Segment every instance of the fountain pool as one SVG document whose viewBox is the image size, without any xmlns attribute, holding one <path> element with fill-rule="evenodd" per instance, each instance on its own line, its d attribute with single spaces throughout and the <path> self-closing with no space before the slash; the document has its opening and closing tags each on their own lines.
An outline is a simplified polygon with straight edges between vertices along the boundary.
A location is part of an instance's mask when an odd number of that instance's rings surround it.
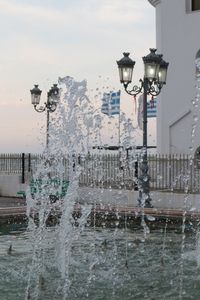
<svg viewBox="0 0 200 300">
<path fill-rule="evenodd" d="M 168 299 L 172 300 L 183 299 L 198 299 L 200 291 L 199 267 L 197 258 L 198 254 L 196 248 L 196 236 L 190 232 L 185 234 L 184 253 L 182 247 L 182 235 L 180 231 L 159 229 L 154 230 L 144 239 L 143 229 L 137 228 L 112 228 L 114 229 L 88 227 L 80 234 L 78 239 L 73 239 L 71 255 L 68 267 L 68 290 L 64 299 L 60 275 L 56 268 L 55 255 L 57 234 L 55 228 L 49 227 L 47 233 L 47 240 L 43 265 L 45 271 L 39 280 L 38 289 L 38 299 L 45 300 L 71 299 L 92 300 L 98 299 L 115 300 Z M 17 229 L 13 231 L 8 228 L 1 228 L 0 249 L 0 294 L 2 300 L 20 300 L 25 298 L 29 269 L 33 253 L 29 241 L 29 232 Z M 12 243 L 12 251 L 8 250 Z M 34 295 L 27 299 L 34 299 Z"/>
</svg>

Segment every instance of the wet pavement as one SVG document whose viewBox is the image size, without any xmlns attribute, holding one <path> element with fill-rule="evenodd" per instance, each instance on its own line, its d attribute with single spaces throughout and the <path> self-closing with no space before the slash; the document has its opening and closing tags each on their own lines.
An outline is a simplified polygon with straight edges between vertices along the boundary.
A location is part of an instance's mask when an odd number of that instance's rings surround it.
<svg viewBox="0 0 200 300">
<path fill-rule="evenodd" d="M 11 207 L 17 207 L 26 205 L 26 199 L 19 197 L 0 197 L 0 208 Z"/>
</svg>

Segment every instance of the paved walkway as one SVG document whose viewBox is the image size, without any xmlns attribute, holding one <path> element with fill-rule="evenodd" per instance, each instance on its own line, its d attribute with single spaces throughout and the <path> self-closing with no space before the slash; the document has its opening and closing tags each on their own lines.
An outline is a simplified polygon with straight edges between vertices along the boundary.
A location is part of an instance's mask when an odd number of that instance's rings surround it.
<svg viewBox="0 0 200 300">
<path fill-rule="evenodd" d="M 17 207 L 21 206 L 26 205 L 26 200 L 22 198 L 14 197 L 0 197 L 0 208 L 9 207 Z"/>
<path fill-rule="evenodd" d="M 93 188 L 89 188 L 81 187 L 78 192 L 81 203 L 87 203 L 91 204 L 96 203 L 108 204 L 116 206 L 116 205 L 125 206 L 138 206 L 138 191 L 111 189 L 113 190 L 105 189 Z M 152 200 L 152 204 L 155 208 L 172 209 L 181 209 L 189 211 L 200 211 L 200 194 L 179 194 L 170 192 L 152 191 L 150 194 Z"/>
</svg>

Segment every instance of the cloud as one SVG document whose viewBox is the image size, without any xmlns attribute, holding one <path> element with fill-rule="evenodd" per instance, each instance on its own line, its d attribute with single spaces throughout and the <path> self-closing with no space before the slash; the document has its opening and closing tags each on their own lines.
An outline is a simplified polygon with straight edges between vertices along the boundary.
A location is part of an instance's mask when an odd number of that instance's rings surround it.
<svg viewBox="0 0 200 300">
<path fill-rule="evenodd" d="M 17 4 L 9 2 L 4 0 L 0 0 L 0 13 L 3 14 L 8 14 L 13 16 L 17 16 L 25 18 L 27 20 L 31 20 L 36 19 L 55 23 L 60 22 L 65 22 L 64 13 L 58 10 L 54 9 L 50 9 L 46 7 L 37 5 Z"/>
<path fill-rule="evenodd" d="M 88 0 L 88 2 L 77 0 L 75 1 L 76 5 L 70 5 L 69 3 L 65 5 L 65 8 L 59 10 L 58 6 L 52 7 L 43 6 L 42 4 L 38 5 L 17 3 L 11 2 L 7 0 L 0 0 L 0 14 L 5 14 L 13 16 L 18 17 L 27 21 L 42 21 L 42 24 L 47 22 L 53 26 L 63 25 L 65 24 L 72 25 L 76 27 L 80 24 L 84 24 L 85 22 L 89 24 L 99 22 L 120 24 L 124 24 L 135 23 L 144 20 L 144 2 L 141 2 L 141 0 L 128 0 L 124 1 L 118 0 L 100 0 L 102 1 L 94 0 Z"/>
<path fill-rule="evenodd" d="M 125 1 L 117 0 L 113 1 L 109 0 L 111 1 L 102 1 L 98 11 L 97 12 L 97 17 L 102 21 L 120 23 L 126 24 L 131 23 L 135 23 L 140 21 L 144 19 L 144 5 L 141 5 L 142 3 L 139 4 L 137 0 L 135 1 L 131 0 L 130 2 L 129 0 Z"/>
<path fill-rule="evenodd" d="M 109 49 L 116 48 L 119 39 L 130 43 L 129 34 L 132 30 L 133 35 L 137 35 L 135 23 L 142 24 L 144 19 L 146 19 L 145 15 L 146 1 L 136 0 L 128 0 L 124 1 L 118 0 L 87 0 L 86 2 L 81 0 L 74 0 L 73 3 L 67 1 L 61 11 L 55 3 L 53 8 L 53 6 L 29 4 L 22 4 L 21 0 L 15 2 L 8 0 L 0 0 L 0 14 L 8 14 L 11 18 L 10 22 L 14 21 L 15 35 L 12 29 L 4 39 L 2 54 L 5 58 L 0 59 L 9 63 L 8 59 L 17 62 L 23 63 L 28 62 L 28 65 L 34 64 L 53 65 L 60 62 L 64 56 L 64 52 L 68 56 L 78 52 L 77 49 L 81 49 L 82 52 L 86 53 L 90 50 L 90 60 L 93 54 L 91 52 L 95 52 L 94 59 L 98 56 L 103 41 L 107 40 L 106 45 Z M 13 15 L 26 23 L 24 27 L 18 27 L 16 20 L 13 20 Z M 31 26 L 27 26 L 27 22 L 31 22 Z M 38 26 L 39 30 L 35 30 L 34 26 Z"/>
</svg>

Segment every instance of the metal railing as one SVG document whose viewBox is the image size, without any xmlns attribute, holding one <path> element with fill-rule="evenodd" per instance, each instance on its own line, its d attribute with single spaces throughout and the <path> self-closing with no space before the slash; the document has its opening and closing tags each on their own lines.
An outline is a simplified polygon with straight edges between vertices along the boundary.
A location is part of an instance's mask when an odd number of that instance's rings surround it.
<svg viewBox="0 0 200 300">
<path fill-rule="evenodd" d="M 185 192 L 189 192 L 196 193 L 200 192 L 200 170 L 194 159 L 192 159 L 187 155 L 150 155 L 148 158 L 149 170 L 149 174 L 151 179 L 150 184 L 151 189 L 160 190 L 164 190 Z"/>
<path fill-rule="evenodd" d="M 77 157 L 73 156 L 71 160 L 64 158 L 62 160 L 63 169 L 64 169 L 63 177 L 68 180 L 69 178 L 69 169 L 71 164 L 74 170 L 79 166 L 80 171 L 79 182 L 81 186 L 99 186 L 109 188 L 124 188 L 131 189 L 136 188 L 137 180 L 141 174 L 140 167 L 141 159 L 139 156 L 129 155 L 126 152 L 118 154 L 95 154 Z M 186 155 L 148 155 L 148 161 L 150 180 L 150 188 L 153 190 L 160 190 L 199 193 L 200 191 L 200 169 L 193 159 L 191 159 Z M 45 157 L 41 155 L 23 154 L 0 154 L 0 174 L 17 174 L 21 175 L 22 184 L 26 181 L 27 174 L 34 174 L 38 166 Z"/>
</svg>

